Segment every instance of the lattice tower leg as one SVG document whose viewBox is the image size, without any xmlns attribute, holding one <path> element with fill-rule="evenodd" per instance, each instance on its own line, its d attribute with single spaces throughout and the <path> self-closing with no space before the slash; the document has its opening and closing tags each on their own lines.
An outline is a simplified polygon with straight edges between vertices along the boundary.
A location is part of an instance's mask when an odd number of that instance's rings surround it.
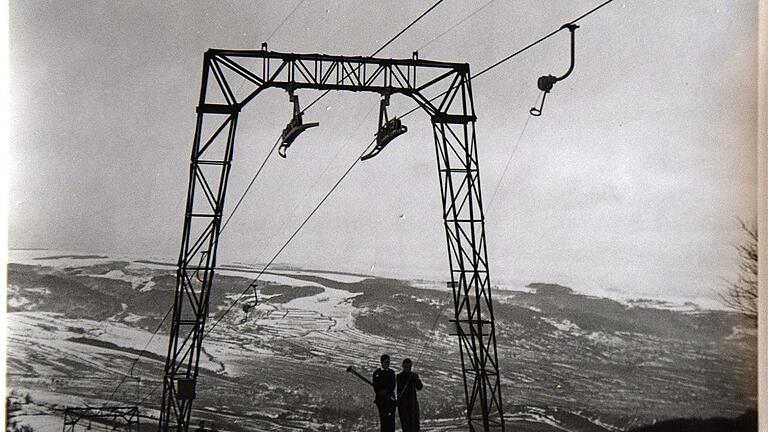
<svg viewBox="0 0 768 432">
<path fill-rule="evenodd" d="M 216 104 L 206 103 L 206 93 L 211 65 L 210 57 L 206 54 L 190 168 L 188 192 L 182 241 L 177 270 L 177 277 L 168 353 L 165 368 L 161 413 L 158 429 L 162 432 L 174 431 L 184 432 L 188 430 L 191 411 L 194 399 L 201 348 L 208 312 L 210 291 L 213 279 L 226 187 L 229 175 L 239 108 L 236 104 Z"/>
<path fill-rule="evenodd" d="M 471 431 L 504 431 L 504 425 L 491 290 L 489 278 L 484 219 L 480 187 L 474 120 L 462 122 L 441 122 L 433 116 L 433 128 L 443 205 L 443 215 L 448 246 L 451 281 L 454 291 L 454 321 L 459 343 L 467 409 L 467 419 Z M 464 115 L 473 114 L 468 80 L 464 80 L 458 90 L 464 99 Z"/>
</svg>

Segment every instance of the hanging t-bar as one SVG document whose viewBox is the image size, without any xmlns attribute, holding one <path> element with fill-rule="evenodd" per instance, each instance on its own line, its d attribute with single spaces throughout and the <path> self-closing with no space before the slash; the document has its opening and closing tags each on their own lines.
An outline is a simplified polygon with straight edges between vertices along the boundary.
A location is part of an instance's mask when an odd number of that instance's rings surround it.
<svg viewBox="0 0 768 432">
<path fill-rule="evenodd" d="M 380 153 L 390 142 L 407 131 L 407 127 L 403 125 L 400 119 L 396 117 L 389 119 L 386 108 L 389 104 L 389 94 L 385 94 L 381 101 L 379 115 L 378 129 L 375 135 L 376 139 L 376 145 L 370 152 L 360 158 L 360 160 L 366 160 L 374 157 Z"/>
<path fill-rule="evenodd" d="M 299 99 L 297 95 L 294 95 L 293 90 L 289 90 L 289 99 L 293 106 L 293 117 L 283 131 L 281 137 L 282 143 L 277 151 L 279 155 L 284 158 L 286 157 L 286 151 L 300 134 L 306 130 L 313 127 L 319 126 L 319 122 L 308 123 L 304 124 L 302 118 L 303 114 L 300 108 Z"/>
<path fill-rule="evenodd" d="M 560 77 L 556 77 L 552 75 L 543 76 L 539 77 L 537 82 L 538 88 L 544 92 L 541 102 L 540 107 L 534 107 L 530 109 L 530 114 L 534 116 L 541 116 L 544 103 L 546 96 L 552 89 L 555 83 L 564 79 L 570 75 L 574 68 L 575 62 L 575 31 L 579 26 L 573 23 L 569 23 L 562 26 L 561 29 L 567 29 L 570 31 L 571 41 L 571 55 L 570 66 L 566 73 Z"/>
</svg>

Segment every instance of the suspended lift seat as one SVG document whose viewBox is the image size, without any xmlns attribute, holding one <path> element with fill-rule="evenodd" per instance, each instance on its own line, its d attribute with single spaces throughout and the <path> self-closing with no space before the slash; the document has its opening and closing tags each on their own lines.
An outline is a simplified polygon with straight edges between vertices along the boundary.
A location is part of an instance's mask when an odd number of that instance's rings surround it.
<svg viewBox="0 0 768 432">
<path fill-rule="evenodd" d="M 382 125 L 375 135 L 376 137 L 376 146 L 367 154 L 361 157 L 360 160 L 366 160 L 374 157 L 380 153 L 390 142 L 399 136 L 407 132 L 407 127 L 402 124 L 400 118 L 393 118 Z"/>
<path fill-rule="evenodd" d="M 299 105 L 299 100 L 298 96 L 294 95 L 292 89 L 289 93 L 289 98 L 293 105 L 293 117 L 281 134 L 281 139 L 282 143 L 277 151 L 279 155 L 284 158 L 286 157 L 286 151 L 300 134 L 306 130 L 313 127 L 319 126 L 319 122 L 308 123 L 304 124 L 302 118 L 302 112 Z"/>
</svg>

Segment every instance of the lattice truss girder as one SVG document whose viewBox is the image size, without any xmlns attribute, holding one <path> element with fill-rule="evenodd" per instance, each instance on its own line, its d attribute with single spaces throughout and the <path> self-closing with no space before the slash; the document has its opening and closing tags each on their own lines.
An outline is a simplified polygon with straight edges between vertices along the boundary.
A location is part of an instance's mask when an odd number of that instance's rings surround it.
<svg viewBox="0 0 768 432">
<path fill-rule="evenodd" d="M 386 94 L 402 94 L 414 100 L 431 116 L 437 153 L 443 210 L 452 280 L 456 285 L 454 300 L 470 431 L 503 429 L 503 420 L 482 208 L 474 123 L 475 119 L 468 65 L 411 59 L 389 59 L 277 53 L 262 51 L 209 50 L 205 53 L 196 127 L 191 158 L 183 238 L 178 264 L 176 288 L 159 426 L 161 432 L 172 430 L 183 432 L 188 430 L 215 266 L 218 241 L 239 111 L 266 88 L 362 91 Z"/>
<path fill-rule="evenodd" d="M 461 83 L 468 75 L 468 65 L 412 59 L 383 59 L 367 57 L 346 57 L 315 54 L 303 55 L 256 51 L 209 50 L 206 54 L 213 78 L 209 83 L 210 95 L 208 103 L 226 106 L 243 106 L 263 90 L 270 87 L 301 89 L 360 91 L 384 93 L 401 93 L 413 99 L 432 116 L 451 115 L 463 112 L 457 96 L 462 89 Z"/>
<path fill-rule="evenodd" d="M 503 430 L 503 415 L 496 349 L 496 343 L 488 265 L 474 123 L 456 124 L 433 122 L 433 132 L 436 148 L 443 206 L 443 213 L 454 287 L 455 324 L 461 350 L 470 430 Z M 471 109 L 471 97 L 467 103 L 467 109 Z"/>
<path fill-rule="evenodd" d="M 63 432 L 79 432 L 91 429 L 91 421 L 101 421 L 112 424 L 116 429 L 119 425 L 121 431 L 134 432 L 138 432 L 139 428 L 139 416 L 138 407 L 100 407 L 72 408 L 65 408 Z M 87 420 L 88 424 L 84 424 Z"/>
<path fill-rule="evenodd" d="M 177 271 L 177 280 L 168 356 L 165 370 L 163 402 L 160 421 L 170 429 L 185 428 L 191 415 L 192 399 L 184 395 L 179 395 L 179 380 L 196 380 L 212 281 L 214 272 L 218 239 L 238 116 L 238 110 L 208 112 L 204 107 L 205 94 L 203 90 L 197 117 L 197 123 L 190 163 L 189 184 L 183 236 Z M 207 75 L 204 71 L 204 82 Z"/>
</svg>

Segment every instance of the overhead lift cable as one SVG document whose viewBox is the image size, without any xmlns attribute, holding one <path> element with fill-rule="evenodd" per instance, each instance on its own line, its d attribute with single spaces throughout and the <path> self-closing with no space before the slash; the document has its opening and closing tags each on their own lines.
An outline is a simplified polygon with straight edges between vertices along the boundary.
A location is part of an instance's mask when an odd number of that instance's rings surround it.
<svg viewBox="0 0 768 432">
<path fill-rule="evenodd" d="M 325 164 L 323 169 L 319 175 L 313 176 L 314 180 L 312 184 L 307 188 L 305 193 L 301 200 L 296 202 L 289 213 L 289 217 L 284 219 L 278 229 L 274 230 L 272 234 L 265 244 L 268 245 L 267 249 L 271 251 L 271 246 L 278 233 L 283 231 L 289 220 L 292 220 L 296 214 L 298 209 L 301 208 L 318 185 L 320 181 L 328 171 L 332 164 L 334 164 L 342 150 L 342 146 L 336 146 L 337 148 L 329 163 Z M 358 124 L 349 135 L 354 136 L 368 118 L 372 112 L 376 107 L 372 106 L 360 120 Z"/>
<path fill-rule="evenodd" d="M 378 54 L 395 40 L 403 34 L 420 20 L 434 9 L 445 0 L 438 0 L 437 2 L 415 19 L 398 33 L 389 40 L 374 52 L 371 56 L 372 57 Z M 306 107 L 302 112 L 303 113 L 309 109 L 320 100 L 328 94 L 332 90 L 326 90 Z"/>
<path fill-rule="evenodd" d="M 435 3 L 418 17 L 409 24 L 373 53 L 371 57 L 375 56 L 400 36 L 403 34 L 420 20 L 434 9 L 445 0 L 439 0 Z"/>
<path fill-rule="evenodd" d="M 209 335 L 243 297 L 253 288 L 260 278 L 279 256 L 318 210 L 352 170 L 357 164 L 362 156 L 367 153 L 376 142 L 374 138 L 366 147 L 337 181 L 288 239 L 278 251 L 262 269 L 248 286 L 213 323 L 206 331 L 204 335 L 205 339 Z M 156 385 L 148 394 L 137 403 L 140 405 L 146 401 L 161 385 Z"/>
<path fill-rule="evenodd" d="M 220 234 L 227 225 L 237 209 L 240 205 L 251 188 L 272 154 L 277 146 L 281 142 L 281 137 L 277 140 L 251 180 L 230 214 L 220 229 Z M 297 4 L 265 40 L 265 43 L 269 41 L 274 35 L 285 23 L 306 0 L 300 0 Z M 238 90 L 238 92 L 247 81 L 245 77 L 244 77 Z"/>
<path fill-rule="evenodd" d="M 126 382 L 129 377 L 133 377 L 133 372 L 135 367 L 138 362 L 147 351 L 148 346 L 157 334 L 170 314 L 173 308 L 173 304 L 168 310 L 158 325 L 141 351 L 131 365 L 129 369 L 129 373 L 127 375 L 123 375 L 123 379 L 120 381 L 107 399 L 111 400 L 113 396 L 117 393 L 118 389 Z"/>
<path fill-rule="evenodd" d="M 300 0 L 296 5 L 284 18 L 280 23 L 265 40 L 265 42 L 269 42 L 269 41 L 275 34 L 296 11 L 306 0 Z"/>
<path fill-rule="evenodd" d="M 391 38 L 374 52 L 371 56 L 375 56 L 408 30 L 410 28 L 445 0 L 438 0 L 438 1 Z M 274 149 L 283 137 L 277 139 L 277 142 L 252 179 L 245 191 L 241 196 L 233 210 L 221 228 L 222 231 L 230 220 L 252 186 L 262 169 L 271 155 Z M 326 90 L 299 113 L 300 115 L 305 113 L 310 108 L 330 92 L 330 90 Z M 304 0 L 303 0 L 296 5 L 296 6 L 284 19 L 281 23 L 272 33 L 267 39 L 267 42 L 282 25 L 295 11 L 302 4 Z M 244 78 L 243 83 L 246 82 Z"/>
<path fill-rule="evenodd" d="M 281 247 L 277 252 L 263 268 L 245 290 L 232 303 L 205 333 L 205 338 L 245 295 L 249 290 L 253 289 L 254 285 L 285 249 L 301 230 L 308 222 L 336 189 L 361 159 L 360 158 L 373 146 L 376 141 L 374 140 L 368 144 L 363 152 L 353 162 L 325 195 Z"/>
<path fill-rule="evenodd" d="M 169 316 L 173 309 L 174 305 L 172 304 L 166 312 L 158 325 L 152 333 L 150 337 L 145 345 L 131 365 L 128 375 L 124 375 L 122 380 L 118 384 L 110 395 L 108 399 L 112 400 L 110 399 L 115 395 L 117 391 L 128 378 L 133 378 L 133 372 L 137 363 L 146 352 L 149 345 L 154 338 L 158 333 Z M 197 276 L 199 269 L 194 272 L 194 276 Z M 201 261 L 205 258 L 205 254 L 202 254 Z M 200 264 L 197 265 L 200 267 Z"/>
<path fill-rule="evenodd" d="M 278 139 L 252 180 L 251 183 L 242 194 L 235 207 L 222 228 L 221 227 L 220 233 L 223 231 L 227 224 L 234 214 L 237 209 L 244 199 L 254 181 L 259 174 L 274 150 L 281 141 L 281 139 Z M 254 304 L 250 305 L 243 305 L 243 309 L 247 316 L 248 312 L 258 301 L 255 284 L 258 280 L 251 282 L 246 290 L 253 289 L 254 293 Z M 319 181 L 325 174 L 329 168 L 329 165 L 326 165 L 323 171 L 316 177 L 314 182 L 309 188 L 310 191 L 314 190 Z M 300 203 L 304 203 L 309 196 L 309 192 L 307 192 L 301 202 L 296 204 L 291 211 L 289 219 L 293 218 Z M 360 127 L 373 110 L 372 107 L 363 117 L 360 121 L 357 126 L 352 132 L 353 135 Z M 265 244 L 271 245 L 276 235 L 276 232 Z M 332 159 L 335 160 L 342 148 L 338 148 Z M 287 218 L 277 231 L 281 231 L 287 222 Z M 244 292 L 238 299 L 238 302 L 245 294 Z"/>
<path fill-rule="evenodd" d="M 264 45 L 268 42 L 296 11 L 306 0 L 300 0 L 296 5 L 283 19 L 274 29 L 266 39 L 265 38 Z M 243 86 L 248 80 L 244 77 L 240 84 L 235 93 L 237 93 L 241 90 Z"/>
<path fill-rule="evenodd" d="M 562 26 L 557 29 L 531 43 L 489 66 L 471 76 L 470 79 L 474 79 L 479 77 L 502 64 L 553 36 L 563 30 L 567 29 L 566 27 Z M 615 0 L 606 0 L 606 1 L 568 23 L 570 24 L 574 24 L 590 15 Z M 420 107 L 417 106 L 398 117 L 402 118 L 416 111 Z M 439 94 L 429 100 L 432 101 L 446 94 L 446 92 Z"/>
<path fill-rule="evenodd" d="M 499 189 L 505 177 L 511 162 L 515 155 L 521 143 L 524 134 L 527 128 L 529 123 L 532 116 L 526 115 L 526 120 L 522 129 L 515 143 L 506 162 L 501 176 L 498 181 L 496 185 L 489 201 L 485 206 L 486 214 L 490 213 L 491 206 L 493 203 Z M 537 105 L 541 97 L 540 95 L 537 99 L 535 104 Z"/>
<path fill-rule="evenodd" d="M 246 188 L 240 197 L 230 214 L 221 227 L 219 231 L 219 234 L 224 231 L 229 222 L 234 215 L 234 214 L 242 203 L 245 197 L 250 190 L 253 185 L 276 148 L 281 141 L 281 138 L 278 138 L 274 144 L 258 169 L 254 175 Z"/>
<path fill-rule="evenodd" d="M 471 77 L 475 78 L 485 73 L 521 53 L 554 35 L 559 32 L 566 29 L 565 27 L 561 27 L 554 31 L 516 52 L 502 59 Z M 606 0 L 606 1 L 568 23 L 570 24 L 574 24 L 590 15 L 615 0 Z"/>
<path fill-rule="evenodd" d="M 497 0 L 489 0 L 484 4 L 474 11 L 438 35 L 434 37 L 429 41 L 417 49 L 419 51 L 425 48 L 440 38 L 465 22 L 486 8 L 492 3 Z"/>
<path fill-rule="evenodd" d="M 438 1 L 391 38 L 374 52 L 371 56 L 372 57 L 376 55 L 388 46 L 430 12 L 445 0 L 438 0 Z M 222 227 L 222 231 L 226 226 L 245 197 L 259 173 L 264 166 L 271 155 L 272 151 L 270 152 L 249 185 L 239 199 L 237 204 L 227 219 Z M 299 112 L 303 114 L 321 99 L 328 94 L 332 90 L 326 90 L 306 107 Z M 284 22 L 288 19 L 303 2 L 302 0 L 294 9 L 283 21 Z M 279 143 L 282 137 L 277 139 L 278 140 L 275 146 Z M 273 33 L 277 31 L 277 28 Z"/>
</svg>

